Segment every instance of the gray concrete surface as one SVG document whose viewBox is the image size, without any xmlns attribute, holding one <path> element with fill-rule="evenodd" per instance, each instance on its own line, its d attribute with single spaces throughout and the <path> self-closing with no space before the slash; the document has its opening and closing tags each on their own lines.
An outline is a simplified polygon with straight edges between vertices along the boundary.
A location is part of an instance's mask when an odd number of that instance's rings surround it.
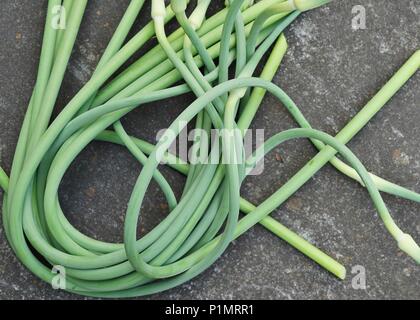
<svg viewBox="0 0 420 320">
<path fill-rule="evenodd" d="M 154 299 L 367 299 L 420 299 L 420 268 L 399 251 L 378 217 L 364 189 L 327 166 L 284 205 L 276 210 L 274 217 L 335 257 L 347 267 L 349 275 L 346 280 L 340 281 L 258 225 L 233 243 L 222 257 L 207 271 L 192 281 L 178 288 L 150 297 Z M 342 128 L 419 46 L 420 2 L 416 0 L 389 1 L 385 0 L 350 1 L 335 1 L 326 7 L 302 15 L 286 33 L 290 47 L 284 62 L 275 79 L 295 100 L 314 127 L 333 134 Z M 94 143 L 80 156 L 67 175 L 60 194 L 65 213 L 76 227 L 94 237 L 111 241 L 121 241 L 124 211 L 132 187 L 140 168 L 125 150 L 108 144 Z M 21 124 L 35 79 L 47 1 L 3 0 L 0 4 L 0 156 L 2 165 L 9 171 Z M 420 78 L 418 73 L 349 145 L 371 172 L 420 192 L 420 131 L 419 94 Z M 90 2 L 59 100 L 58 109 L 63 106 L 89 77 L 129 0 L 96 0 Z M 263 175 L 246 179 L 243 188 L 243 195 L 256 203 L 261 202 L 279 187 L 316 152 L 307 141 L 294 141 L 283 146 L 267 157 Z M 0 229 L 0 299 L 66 299 L 79 297 L 54 290 L 24 269 L 14 256 L 5 239 L 4 232 Z M 123 120 L 130 133 L 154 142 L 157 130 L 165 128 L 193 98 L 188 96 L 141 108 Z M 254 128 L 265 128 L 267 137 L 281 130 L 293 127 L 294 123 L 280 103 L 268 96 L 255 121 Z M 398 224 L 420 241 L 419 205 L 389 196 L 384 197 Z M 155 225 L 166 213 L 163 197 L 157 188 L 151 188 L 146 203 L 145 230 Z M 367 9 L 367 30 L 351 30 L 352 7 L 362 3 Z M 352 289 L 352 266 L 365 266 L 367 274 L 367 290 Z M 168 170 L 164 172 L 179 194 L 183 184 L 183 177 Z M 139 21 L 140 26 L 149 15 L 143 13 Z"/>
</svg>

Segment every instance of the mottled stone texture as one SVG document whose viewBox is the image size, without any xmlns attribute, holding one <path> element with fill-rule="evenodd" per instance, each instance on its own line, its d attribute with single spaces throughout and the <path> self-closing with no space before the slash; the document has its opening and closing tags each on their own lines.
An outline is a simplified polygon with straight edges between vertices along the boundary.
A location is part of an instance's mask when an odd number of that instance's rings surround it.
<svg viewBox="0 0 420 320">
<path fill-rule="evenodd" d="M 206 272 L 187 284 L 151 298 L 192 299 L 232 298 L 271 299 L 420 299 L 420 271 L 414 262 L 400 253 L 375 212 L 367 194 L 362 187 L 327 166 L 286 203 L 274 212 L 274 217 L 335 257 L 347 267 L 349 275 L 346 280 L 340 281 L 258 225 L 233 243 L 222 257 Z M 385 0 L 350 1 L 334 1 L 324 8 L 303 14 L 286 33 L 290 48 L 274 81 L 289 93 L 315 128 L 334 134 L 345 125 L 419 46 L 420 4 L 418 0 L 389 1 Z M 124 212 L 129 195 L 140 167 L 126 151 L 119 147 L 96 142 L 87 148 L 74 164 L 63 183 L 60 196 L 64 210 L 72 223 L 86 233 L 97 238 L 112 241 L 121 240 Z M 21 123 L 35 80 L 47 1 L 3 0 L 0 4 L 0 84 L 0 148 L 1 164 L 9 171 Z M 349 145 L 371 172 L 420 192 L 420 115 L 418 111 L 420 78 L 417 74 Z M 96 0 L 90 1 L 58 103 L 61 108 L 89 77 L 129 0 Z M 246 180 L 243 186 L 243 195 L 257 204 L 264 200 L 316 153 L 307 141 L 295 141 L 286 144 L 266 157 L 264 174 Z M 0 299 L 61 299 L 78 297 L 51 289 L 23 268 L 11 252 L 2 229 L 0 235 Z M 158 130 L 166 127 L 192 99 L 191 94 L 179 98 L 144 107 L 131 113 L 123 122 L 130 132 L 153 142 Z M 280 103 L 268 96 L 252 126 L 266 129 L 266 137 L 295 125 Z M 420 242 L 419 205 L 389 196 L 384 197 L 398 223 Z M 163 196 L 154 184 L 145 202 L 144 232 L 151 229 L 167 212 Z M 351 30 L 352 6 L 364 3 L 367 15 L 367 30 Z M 367 290 L 352 289 L 352 266 L 363 265 L 367 272 Z M 180 175 L 163 170 L 179 195 L 184 181 Z M 136 27 L 140 27 L 150 15 L 144 11 Z M 223 1 L 213 1 L 215 10 Z"/>
</svg>

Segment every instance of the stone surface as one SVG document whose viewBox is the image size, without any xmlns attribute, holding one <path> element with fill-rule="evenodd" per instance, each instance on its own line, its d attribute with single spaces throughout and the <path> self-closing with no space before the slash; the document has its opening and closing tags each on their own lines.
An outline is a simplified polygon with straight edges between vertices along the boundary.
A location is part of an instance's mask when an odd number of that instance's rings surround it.
<svg viewBox="0 0 420 320">
<path fill-rule="evenodd" d="M 335 257 L 347 267 L 348 277 L 343 281 L 338 280 L 266 230 L 257 226 L 235 241 L 212 267 L 194 280 L 178 288 L 150 297 L 156 299 L 221 299 L 241 298 L 248 299 L 420 299 L 420 270 L 414 262 L 400 253 L 378 217 L 365 190 L 327 165 L 291 199 L 275 211 L 274 217 Z M 371 0 L 363 1 L 367 16 L 367 29 L 355 31 L 351 29 L 352 9 L 360 0 L 333 1 L 325 8 L 303 14 L 286 33 L 290 48 L 275 79 L 297 103 L 314 127 L 333 134 L 345 125 L 419 46 L 420 4 L 418 0 L 403 0 L 399 1 Z M 66 214 L 74 225 L 84 232 L 99 239 L 121 241 L 123 217 L 127 201 L 140 167 L 123 148 L 96 142 L 87 148 L 72 167 L 63 183 L 60 197 Z M 46 1 L 26 1 L 2 0 L 0 6 L 0 149 L 1 165 L 9 171 L 18 134 L 35 79 L 43 29 Z M 370 171 L 420 193 L 420 115 L 418 111 L 420 79 L 418 73 L 349 145 Z M 56 109 L 61 108 L 90 76 L 128 1 L 97 0 L 90 1 Z M 278 188 L 316 153 L 308 141 L 295 141 L 286 144 L 266 157 L 264 174 L 246 179 L 243 188 L 243 195 L 258 204 Z M 24 269 L 14 256 L 5 239 L 4 232 L 0 229 L 0 299 L 62 299 L 79 297 L 54 290 Z M 192 99 L 191 94 L 182 97 L 147 106 L 133 112 L 123 121 L 129 132 L 153 142 L 158 130 L 166 127 Z M 267 97 L 253 124 L 254 128 L 265 128 L 266 138 L 281 130 L 293 127 L 294 123 L 281 104 L 271 97 Z M 420 241 L 419 205 L 385 195 L 386 202 L 399 225 Z M 157 187 L 153 185 L 145 202 L 144 232 L 151 229 L 167 212 L 164 199 Z M 367 274 L 367 290 L 355 290 L 352 286 L 352 268 L 358 265 L 365 267 Z M 163 170 L 179 195 L 184 181 L 180 175 Z M 144 12 L 139 19 L 137 29 L 149 18 Z"/>
</svg>

